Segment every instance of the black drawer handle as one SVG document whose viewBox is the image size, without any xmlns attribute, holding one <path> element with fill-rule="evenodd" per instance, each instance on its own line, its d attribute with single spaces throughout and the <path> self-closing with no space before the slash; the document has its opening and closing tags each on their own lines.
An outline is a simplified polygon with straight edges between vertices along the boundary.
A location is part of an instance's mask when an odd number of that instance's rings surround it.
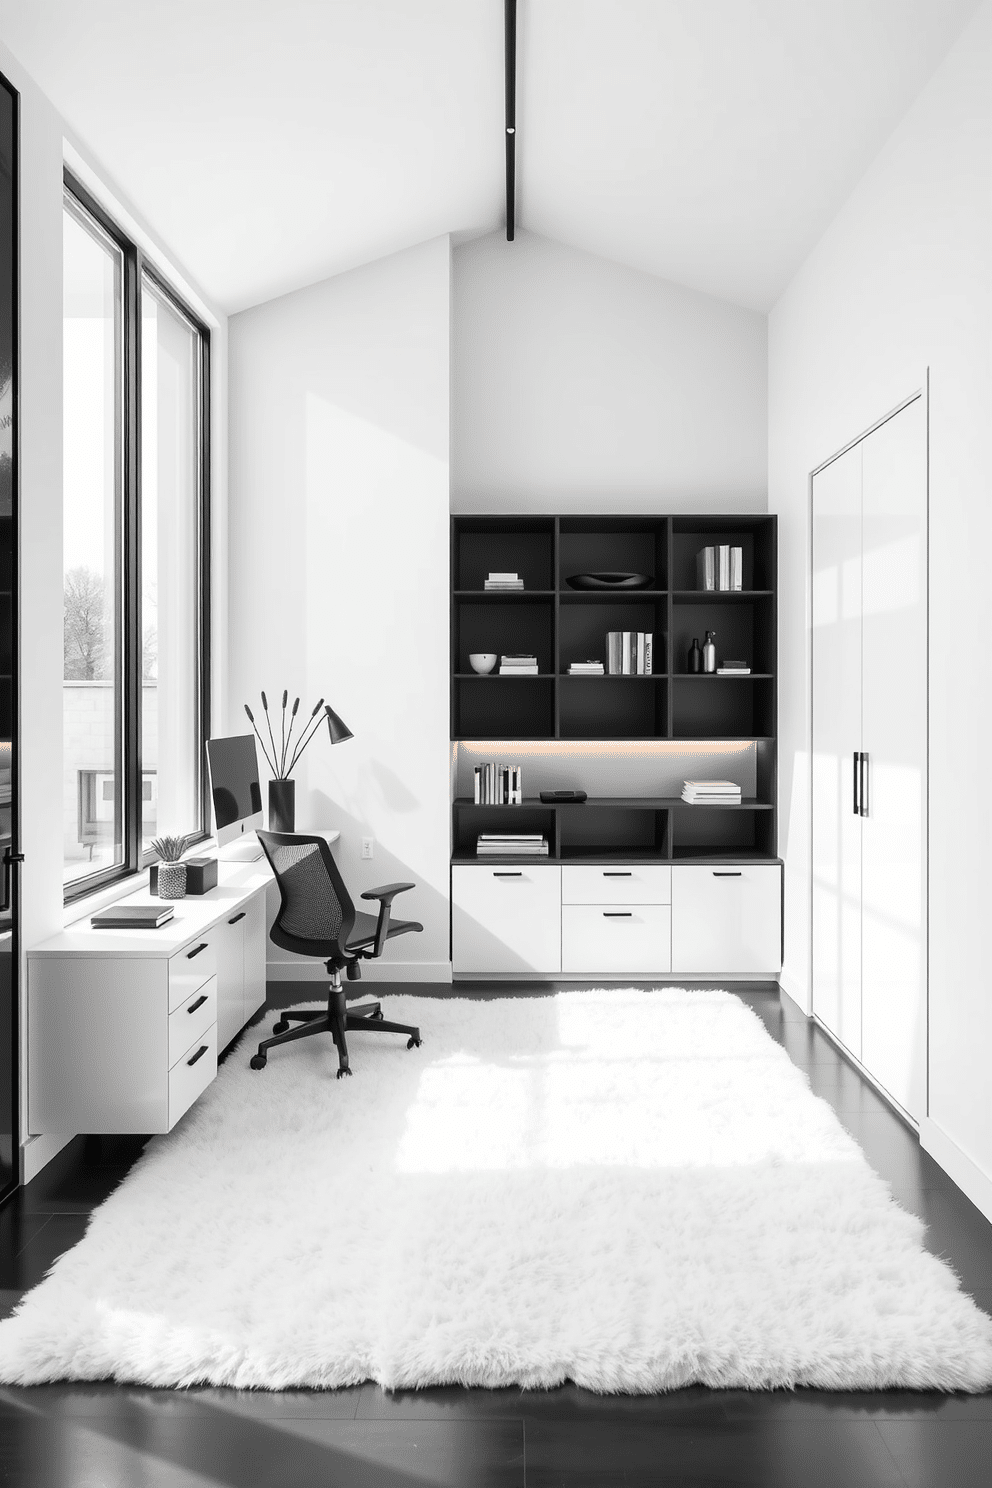
<svg viewBox="0 0 992 1488">
<path fill-rule="evenodd" d="M 714 877 L 726 878 L 741 877 L 742 873 L 739 871 L 714 871 L 713 874 Z"/>
<path fill-rule="evenodd" d="M 228 925 L 233 925 L 237 923 L 246 916 L 246 912 L 240 912 L 232 918 L 228 920 Z"/>
<path fill-rule="evenodd" d="M 632 873 L 629 871 L 604 871 L 601 876 L 613 878 L 622 878 L 631 877 Z"/>
<path fill-rule="evenodd" d="M 187 1009 L 187 1014 L 192 1014 L 208 1000 L 206 995 L 201 995 L 198 999 L 191 1004 Z"/>
<path fill-rule="evenodd" d="M 607 912 L 603 911 L 603 917 L 617 917 L 615 918 L 625 917 L 629 918 L 632 917 L 632 912 Z"/>
<path fill-rule="evenodd" d="M 521 872 L 494 872 L 493 876 L 497 878 L 520 878 L 523 876 Z"/>
<path fill-rule="evenodd" d="M 187 954 L 187 959 L 192 959 L 204 950 L 208 948 L 208 942 L 202 942 Z"/>
<path fill-rule="evenodd" d="M 192 1066 L 206 1053 L 209 1047 L 208 1045 L 202 1045 L 198 1050 L 191 1058 L 187 1060 L 187 1065 Z"/>
</svg>

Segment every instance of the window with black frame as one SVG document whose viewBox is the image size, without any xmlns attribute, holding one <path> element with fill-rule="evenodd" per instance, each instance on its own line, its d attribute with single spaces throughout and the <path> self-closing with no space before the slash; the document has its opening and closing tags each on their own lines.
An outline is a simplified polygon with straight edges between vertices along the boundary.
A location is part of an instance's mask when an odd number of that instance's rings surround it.
<svg viewBox="0 0 992 1488">
<path fill-rule="evenodd" d="M 208 713 L 209 332 L 85 191 L 67 176 L 64 217 L 64 535 L 63 828 L 65 893 L 69 899 L 138 869 L 148 860 L 151 838 L 164 834 L 205 835 L 207 820 L 202 760 Z"/>
</svg>

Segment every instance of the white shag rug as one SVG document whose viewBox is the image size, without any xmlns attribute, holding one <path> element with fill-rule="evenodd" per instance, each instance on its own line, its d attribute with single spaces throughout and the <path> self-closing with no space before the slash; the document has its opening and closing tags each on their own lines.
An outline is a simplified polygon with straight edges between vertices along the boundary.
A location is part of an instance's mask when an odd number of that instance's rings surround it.
<svg viewBox="0 0 992 1488">
<path fill-rule="evenodd" d="M 108 1378 L 151 1385 L 342 1386 L 370 1379 L 392 1388 L 437 1384 L 553 1386 L 567 1379 L 598 1392 L 650 1392 L 682 1386 L 984 1389 L 992 1385 L 992 1321 L 960 1290 L 950 1268 L 921 1249 L 922 1222 L 899 1208 L 832 1113 L 750 1010 L 727 992 L 604 990 L 488 1001 L 389 998 L 388 1017 L 422 1025 L 424 1046 L 409 1052 L 400 1036 L 352 1034 L 353 1079 L 335 1080 L 336 1052 L 328 1036 L 273 1050 L 264 1073 L 247 1068 L 259 1032 L 245 1039 L 206 1094 L 169 1136 L 156 1139 L 122 1185 L 94 1214 L 86 1234 L 0 1328 L 0 1378 L 9 1383 Z"/>
</svg>

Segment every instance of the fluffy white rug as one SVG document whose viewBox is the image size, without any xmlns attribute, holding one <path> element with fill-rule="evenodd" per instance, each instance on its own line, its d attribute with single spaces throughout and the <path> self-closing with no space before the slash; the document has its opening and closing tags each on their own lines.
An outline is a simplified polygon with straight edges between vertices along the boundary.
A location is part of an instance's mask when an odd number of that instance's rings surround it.
<svg viewBox="0 0 992 1488">
<path fill-rule="evenodd" d="M 354 1079 L 335 1081 L 336 1054 L 329 1037 L 274 1050 L 264 1073 L 247 1069 L 257 1032 L 231 1057 L 207 1094 L 170 1136 L 156 1140 L 118 1191 L 94 1214 L 86 1235 L 0 1328 L 0 1377 L 8 1383 L 109 1377 L 154 1385 L 208 1382 L 241 1386 L 336 1386 L 372 1379 L 389 1388 L 443 1383 L 552 1386 L 568 1378 L 596 1391 L 650 1392 L 683 1385 L 986 1388 L 992 1383 L 992 1321 L 960 1291 L 951 1270 L 921 1249 L 922 1223 L 899 1208 L 832 1113 L 748 1009 L 726 992 L 607 990 L 506 1001 L 389 999 L 389 1016 L 422 1025 L 425 1045 L 409 1053 L 401 1037 L 353 1034 Z"/>
</svg>

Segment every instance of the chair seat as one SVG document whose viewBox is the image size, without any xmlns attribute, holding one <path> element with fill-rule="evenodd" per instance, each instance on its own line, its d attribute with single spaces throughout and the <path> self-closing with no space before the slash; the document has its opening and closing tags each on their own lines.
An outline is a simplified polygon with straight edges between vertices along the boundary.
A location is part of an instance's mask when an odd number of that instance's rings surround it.
<svg viewBox="0 0 992 1488">
<path fill-rule="evenodd" d="M 350 951 L 361 949 L 374 943 L 378 920 L 377 916 L 356 911 L 353 928 L 346 942 L 346 949 Z M 424 928 L 419 922 L 390 919 L 386 938 L 389 939 L 404 933 L 421 932 Z"/>
</svg>

